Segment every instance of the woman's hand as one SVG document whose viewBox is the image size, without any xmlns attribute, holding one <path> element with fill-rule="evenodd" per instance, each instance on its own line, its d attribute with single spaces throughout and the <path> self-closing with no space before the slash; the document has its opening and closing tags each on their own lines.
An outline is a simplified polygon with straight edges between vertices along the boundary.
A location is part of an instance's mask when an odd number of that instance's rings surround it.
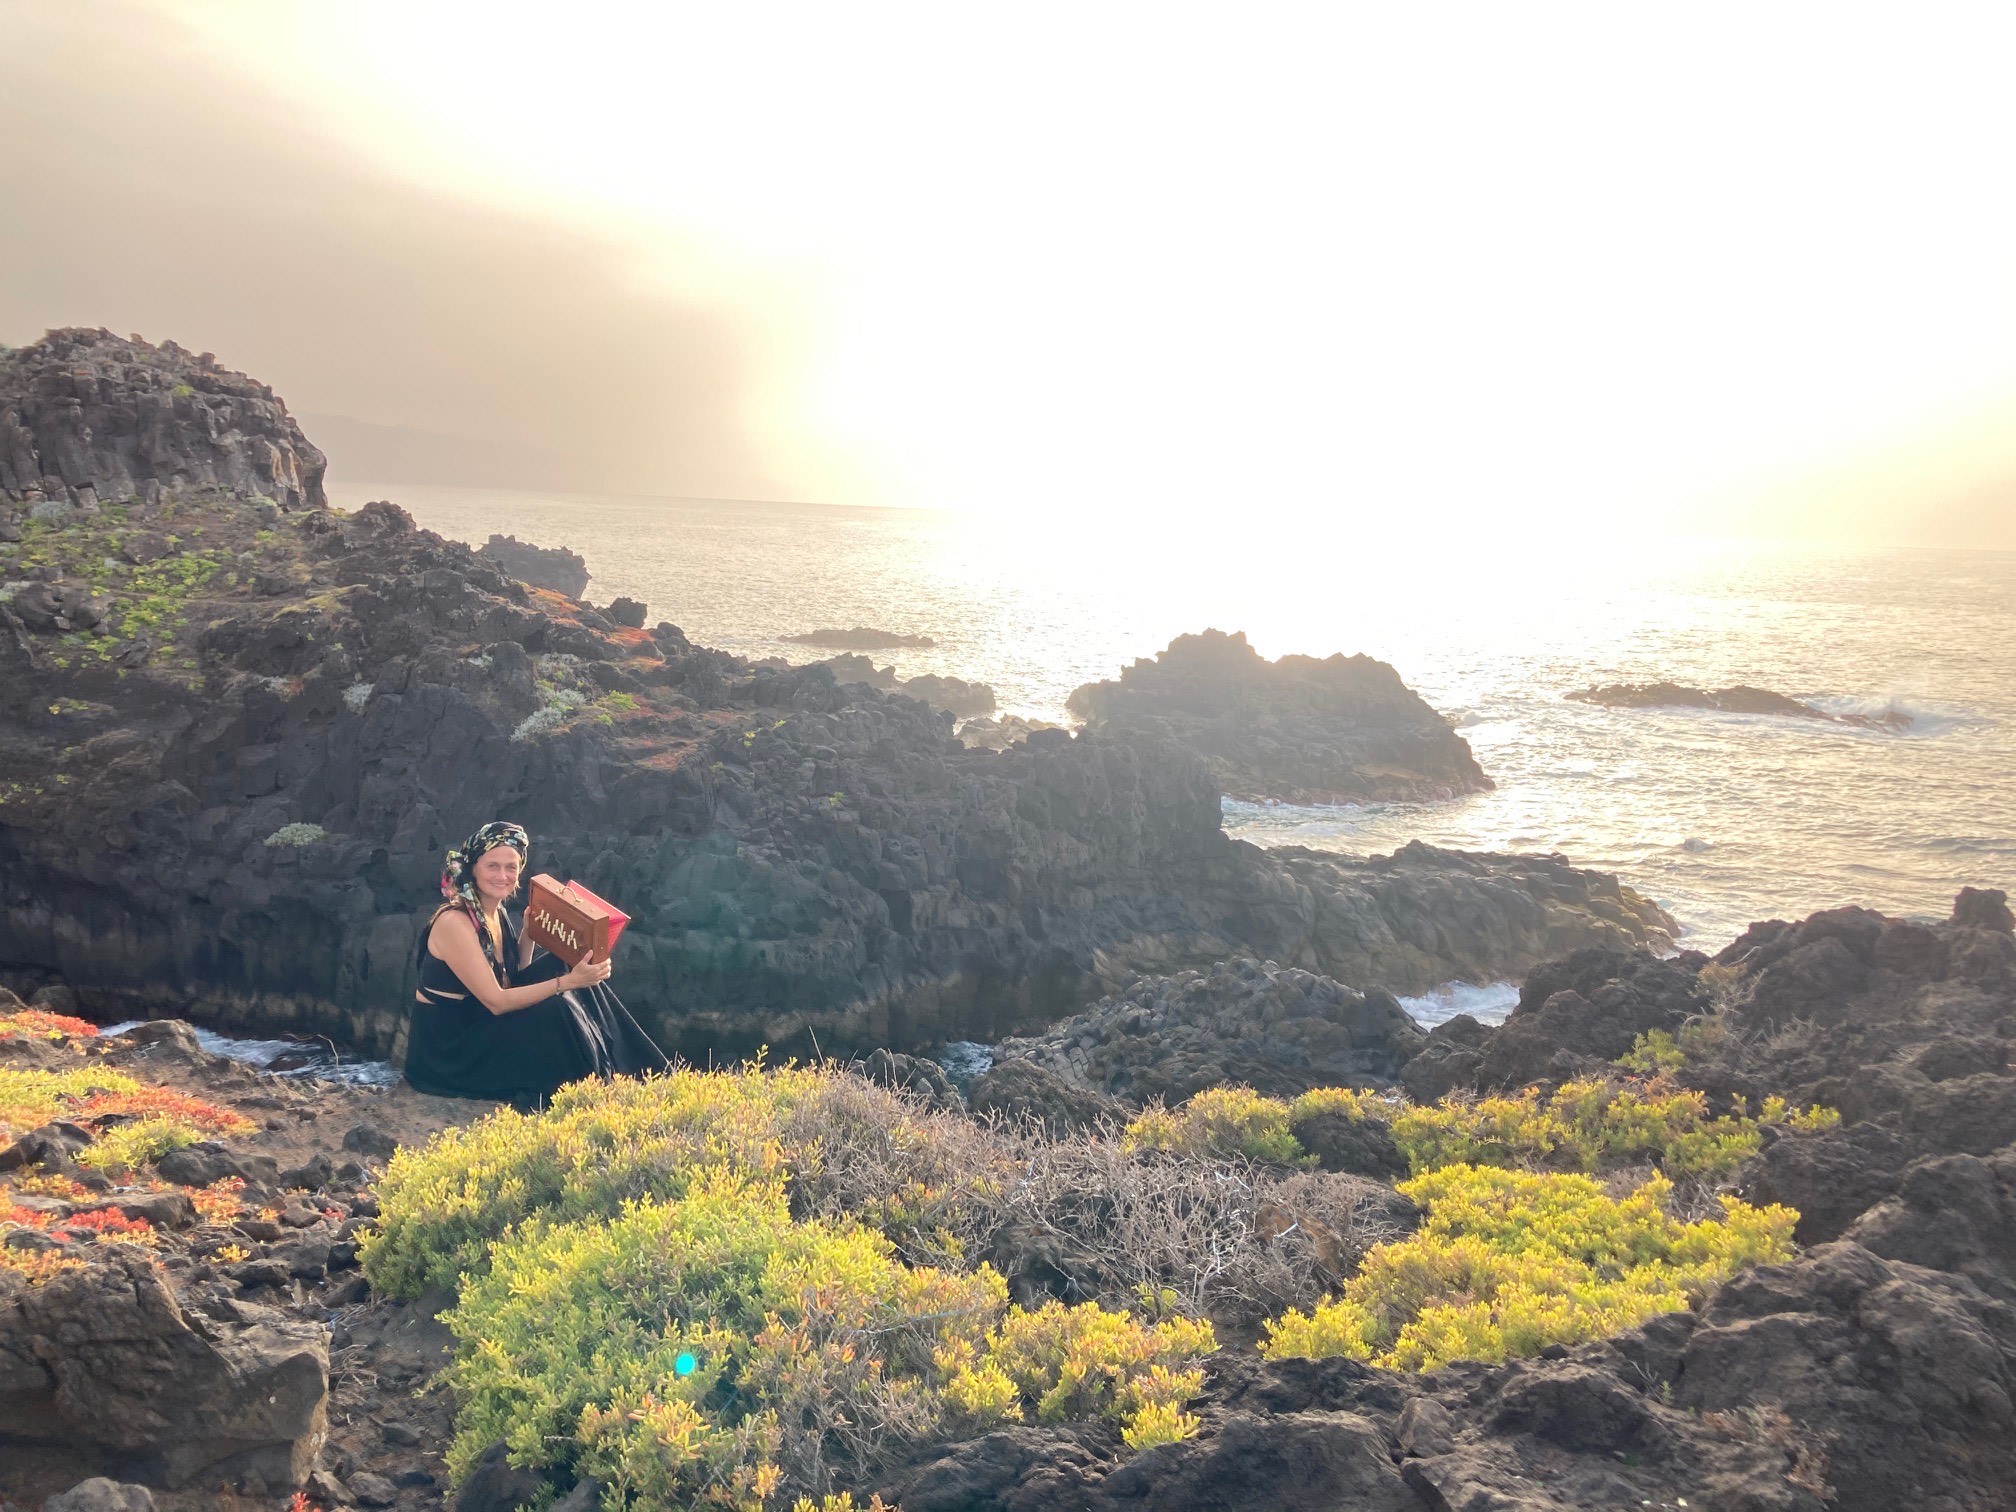
<svg viewBox="0 0 2016 1512">
<path fill-rule="evenodd" d="M 557 984 L 562 991 L 577 990 L 598 984 L 610 977 L 612 966 L 608 960 L 596 961 L 591 954 L 558 979 Z"/>
</svg>

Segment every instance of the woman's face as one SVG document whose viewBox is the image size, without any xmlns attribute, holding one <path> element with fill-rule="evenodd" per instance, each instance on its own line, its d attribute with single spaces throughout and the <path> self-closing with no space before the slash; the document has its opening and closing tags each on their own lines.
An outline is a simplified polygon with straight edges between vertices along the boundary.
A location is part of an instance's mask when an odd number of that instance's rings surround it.
<svg viewBox="0 0 2016 1512">
<path fill-rule="evenodd" d="M 501 903 L 516 891 L 523 863 L 517 849 L 508 845 L 498 845 L 485 852 L 476 862 L 472 872 L 479 895 L 488 902 Z"/>
</svg>

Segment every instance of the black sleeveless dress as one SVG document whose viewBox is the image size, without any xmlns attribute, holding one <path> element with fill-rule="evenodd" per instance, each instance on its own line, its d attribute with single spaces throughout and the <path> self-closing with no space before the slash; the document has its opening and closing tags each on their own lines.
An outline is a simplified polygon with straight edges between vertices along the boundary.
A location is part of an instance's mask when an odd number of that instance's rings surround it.
<svg viewBox="0 0 2016 1512">
<path fill-rule="evenodd" d="M 562 993 L 523 1009 L 494 1015 L 472 996 L 449 964 L 428 951 L 429 926 L 418 947 L 419 983 L 410 1024 L 405 1077 L 417 1090 L 440 1095 L 503 1100 L 521 1108 L 537 1107 L 563 1084 L 584 1078 L 665 1071 L 668 1060 L 606 984 Z M 516 987 L 553 980 L 569 970 L 565 962 L 541 950 L 522 972 L 516 965 L 519 948 L 517 923 L 508 912 L 501 912 L 506 986 Z"/>
</svg>

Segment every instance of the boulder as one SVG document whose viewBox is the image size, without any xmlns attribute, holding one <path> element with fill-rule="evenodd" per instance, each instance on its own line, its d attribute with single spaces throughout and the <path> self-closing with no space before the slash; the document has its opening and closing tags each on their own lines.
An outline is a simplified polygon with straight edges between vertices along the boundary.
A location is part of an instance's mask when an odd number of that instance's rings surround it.
<svg viewBox="0 0 2016 1512">
<path fill-rule="evenodd" d="M 965 1101 L 942 1067 L 931 1059 L 877 1049 L 854 1068 L 870 1080 L 914 1093 L 935 1109 L 957 1112 L 964 1109 Z"/>
<path fill-rule="evenodd" d="M 1146 733 L 1173 740 L 1200 754 L 1230 797 L 1327 804 L 1447 798 L 1492 787 L 1464 740 L 1384 663 L 1360 656 L 1260 658 L 1241 633 L 1206 632 L 1178 637 L 1152 660 L 1138 660 L 1117 679 L 1080 686 L 1066 705 L 1095 734 Z"/>
<path fill-rule="evenodd" d="M 145 1486 L 120 1482 L 107 1477 L 93 1477 L 45 1501 L 42 1512 L 154 1512 L 155 1502 L 150 1490 Z"/>
<path fill-rule="evenodd" d="M 455 1499 L 453 1512 L 515 1512 L 521 1505 L 533 1501 L 545 1492 L 545 1482 L 538 1473 L 509 1464 L 507 1445 L 500 1440 L 485 1448 L 471 1469 Z"/>
<path fill-rule="evenodd" d="M 1010 1038 L 997 1048 L 999 1062 L 1030 1060 L 1069 1080 L 1138 1103 L 1154 1098 L 1177 1103 L 1207 1087 L 1238 1083 L 1271 1095 L 1290 1096 L 1315 1086 L 1388 1086 L 1425 1042 L 1425 1034 L 1388 992 L 1359 993 L 1326 976 L 1248 957 L 1170 976 L 1145 977 L 1033 1038 Z"/>
<path fill-rule="evenodd" d="M 1004 750 L 1038 732 L 1057 730 L 1062 728 L 1046 721 L 1015 715 L 981 715 L 963 720 L 958 727 L 959 738 L 968 745 L 998 751 Z"/>
<path fill-rule="evenodd" d="M 323 1444 L 328 1383 L 327 1329 L 319 1325 L 279 1320 L 241 1327 L 182 1309 L 164 1277 L 147 1254 L 109 1245 L 85 1267 L 63 1272 L 0 1303 L 0 1418 L 16 1438 L 86 1449 L 149 1483 L 172 1488 L 256 1475 L 270 1486 L 302 1484 Z"/>
</svg>

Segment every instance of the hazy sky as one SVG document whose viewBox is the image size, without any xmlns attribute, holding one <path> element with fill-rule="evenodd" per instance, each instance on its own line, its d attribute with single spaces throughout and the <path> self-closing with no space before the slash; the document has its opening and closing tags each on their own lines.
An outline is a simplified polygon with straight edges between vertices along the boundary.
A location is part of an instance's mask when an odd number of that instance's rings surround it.
<svg viewBox="0 0 2016 1512">
<path fill-rule="evenodd" d="M 2016 15 L 2009 6 L 1574 5 L 444 5 L 415 0 L 0 0 L 0 342 L 74 322 L 180 340 L 275 384 L 343 471 L 580 489 L 930 505 L 1291 530 L 1699 530 L 2016 547 L 2016 91 L 2007 86 Z"/>
</svg>

